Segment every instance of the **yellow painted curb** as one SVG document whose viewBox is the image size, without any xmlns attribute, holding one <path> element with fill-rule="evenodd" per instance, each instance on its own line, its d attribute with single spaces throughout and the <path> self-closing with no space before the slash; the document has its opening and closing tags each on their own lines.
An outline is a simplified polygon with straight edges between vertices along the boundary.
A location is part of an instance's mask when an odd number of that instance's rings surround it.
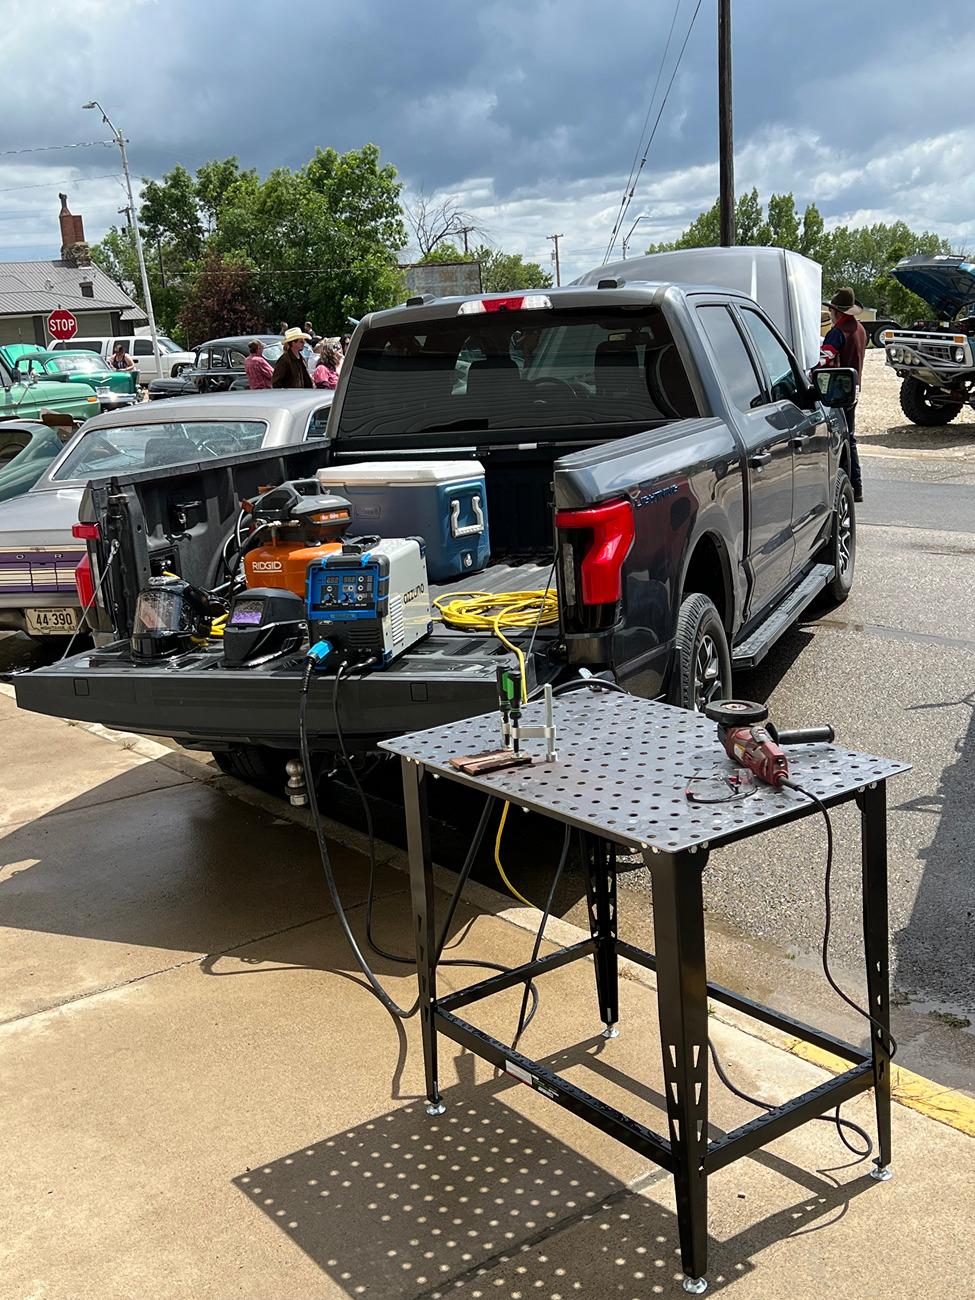
<svg viewBox="0 0 975 1300">
<path fill-rule="evenodd" d="M 891 1097 L 901 1104 L 969 1136 L 975 1136 L 975 1100 L 956 1090 L 945 1087 L 896 1065 L 891 1065 Z M 787 1046 L 787 1050 L 799 1057 L 834 1073 L 842 1073 L 850 1068 L 850 1063 L 835 1055 L 798 1039 L 792 1039 Z"/>
</svg>

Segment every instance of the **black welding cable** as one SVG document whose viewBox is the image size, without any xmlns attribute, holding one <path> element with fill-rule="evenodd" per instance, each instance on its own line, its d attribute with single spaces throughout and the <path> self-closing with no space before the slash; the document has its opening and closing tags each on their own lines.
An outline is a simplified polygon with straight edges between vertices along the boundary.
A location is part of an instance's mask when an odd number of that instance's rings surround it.
<svg viewBox="0 0 975 1300">
<path fill-rule="evenodd" d="M 828 810 L 819 798 L 810 791 L 787 779 L 783 784 L 803 795 L 816 805 L 823 817 L 826 826 L 827 850 L 824 878 L 824 926 L 821 953 L 822 966 L 827 981 L 840 998 L 867 1021 L 876 1032 L 889 1061 L 893 1059 L 898 1046 L 889 1029 L 845 992 L 836 981 L 830 969 L 828 951 L 832 917 L 831 886 L 834 852 L 834 840 L 831 819 Z M 823 1122 L 835 1124 L 840 1139 L 851 1152 L 862 1159 L 872 1154 L 873 1143 L 866 1131 L 852 1121 L 842 1117 L 838 1106 L 834 1115 L 815 1117 Z M 773 1105 L 744 1093 L 731 1082 L 721 1065 L 714 1044 L 709 1040 L 709 1048 L 716 1072 L 722 1083 L 739 1098 L 765 1110 L 775 1109 Z M 863 1150 L 854 1146 L 845 1138 L 844 1128 L 856 1133 L 864 1142 Z"/>
<path fill-rule="evenodd" d="M 833 865 L 833 832 L 829 811 L 818 797 L 788 778 L 783 784 L 808 798 L 821 812 L 826 826 L 827 844 L 827 856 L 824 877 L 824 907 L 825 913 L 821 955 L 822 968 L 829 984 L 841 999 L 867 1021 L 877 1033 L 879 1041 L 889 1061 L 892 1061 L 897 1050 L 897 1044 L 889 1028 L 847 994 L 836 981 L 830 969 L 828 953 L 832 919 L 831 880 Z"/>
<path fill-rule="evenodd" d="M 529 963 L 534 963 L 538 958 L 548 920 L 553 906 L 557 888 L 568 859 L 572 828 L 566 824 L 561 854 L 551 884 L 541 919 L 536 934 Z M 515 1051 L 523 1034 L 530 1024 L 534 1014 L 534 1007 L 530 1016 L 526 1015 L 529 997 L 534 986 L 530 980 L 526 980 L 516 1032 L 512 1041 L 511 1050 Z"/>
<path fill-rule="evenodd" d="M 844 1145 L 854 1154 L 863 1159 L 869 1157 L 873 1150 L 873 1141 L 865 1130 L 855 1122 L 841 1116 L 838 1106 L 834 1115 L 815 1116 L 818 1121 L 835 1125 L 839 1136 Z M 771 1111 L 776 1108 L 774 1104 L 749 1095 L 735 1085 L 724 1070 L 713 1041 L 709 1037 L 708 1047 L 715 1070 L 722 1084 L 739 1099 L 766 1111 Z M 843 1132 L 845 1128 L 858 1135 L 863 1141 L 864 1145 L 862 1149 L 854 1146 L 850 1143 Z"/>
<path fill-rule="evenodd" d="M 420 1001 L 418 996 L 409 1009 L 401 1008 L 384 989 L 366 961 L 349 923 L 336 883 L 327 841 L 322 823 L 308 742 L 307 727 L 307 699 L 314 662 L 309 659 L 303 675 L 299 705 L 299 744 L 305 772 L 309 803 L 327 885 L 336 915 L 356 962 L 375 994 L 390 1014 L 400 1019 L 409 1019 L 419 1011 Z"/>
<path fill-rule="evenodd" d="M 366 909 L 366 939 L 371 950 L 388 961 L 395 963 L 415 966 L 415 957 L 394 953 L 382 947 L 372 934 L 375 891 L 376 861 L 375 837 L 371 806 L 352 763 L 348 750 L 342 725 L 339 699 L 341 682 L 346 678 L 348 665 L 343 662 L 337 670 L 332 700 L 333 723 L 340 748 L 341 756 L 358 795 L 365 818 L 369 848 L 369 868 Z M 494 799 L 488 795 L 476 830 L 450 900 L 438 943 L 436 964 L 491 970 L 505 974 L 509 968 L 496 963 L 466 959 L 441 959 L 449 936 L 449 928 L 486 832 Z M 536 987 L 532 984 L 530 990 L 532 1005 L 527 1023 L 531 1022 L 538 1009 L 539 999 Z M 366 668 L 371 661 L 366 661 L 359 668 Z"/>
</svg>

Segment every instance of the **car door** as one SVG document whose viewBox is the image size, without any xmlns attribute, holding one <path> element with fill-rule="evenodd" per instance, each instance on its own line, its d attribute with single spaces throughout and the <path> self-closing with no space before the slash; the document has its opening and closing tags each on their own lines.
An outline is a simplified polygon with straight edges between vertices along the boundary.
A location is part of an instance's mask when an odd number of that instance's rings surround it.
<svg viewBox="0 0 975 1300">
<path fill-rule="evenodd" d="M 138 369 L 139 383 L 146 384 L 157 377 L 161 377 L 160 372 L 157 368 L 153 352 L 151 337 L 138 336 L 128 341 L 132 346 L 127 346 L 127 350 L 135 361 Z M 169 374 L 161 360 L 163 366 L 161 374 L 165 376 Z"/>
<path fill-rule="evenodd" d="M 830 431 L 824 410 L 813 397 L 799 365 L 769 323 L 755 310 L 740 304 L 739 313 L 764 368 L 766 384 L 771 401 L 780 408 L 782 418 L 790 423 L 792 429 L 793 489 L 792 525 L 796 548 L 794 566 L 798 570 L 811 559 L 819 542 L 823 525 L 832 503 L 829 494 Z"/>
<path fill-rule="evenodd" d="M 742 326 L 726 302 L 702 302 L 697 307 L 698 318 L 711 348 L 716 371 L 730 408 L 729 413 L 742 443 L 746 492 L 746 541 L 743 559 L 749 578 L 749 593 L 744 622 L 760 612 L 788 584 L 793 572 L 795 545 L 792 530 L 793 464 L 791 442 L 794 423 L 783 417 L 778 403 L 770 403 L 765 381 L 746 342 Z"/>
</svg>

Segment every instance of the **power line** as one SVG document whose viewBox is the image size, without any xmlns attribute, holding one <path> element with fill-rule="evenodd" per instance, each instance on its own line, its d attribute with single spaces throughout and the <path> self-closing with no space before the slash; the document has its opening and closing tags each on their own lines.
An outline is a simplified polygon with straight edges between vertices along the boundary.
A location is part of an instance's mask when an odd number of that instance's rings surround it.
<svg viewBox="0 0 975 1300">
<path fill-rule="evenodd" d="M 31 190 L 41 188 L 52 188 L 59 189 L 63 187 L 75 186 L 103 179 L 113 179 L 118 181 L 122 178 L 116 173 L 87 177 L 73 178 L 66 181 L 62 180 L 19 186 L 0 188 L 0 193 L 18 192 L 24 190 Z"/>
<path fill-rule="evenodd" d="M 627 199 L 618 227 L 621 227 L 633 197 L 639 177 L 648 158 L 649 152 L 678 71 L 699 11 L 703 0 L 698 0 L 695 8 L 659 109 L 630 192 Z M 618 233 L 618 228 L 612 235 L 604 257 L 603 266 L 608 262 Z"/>
<path fill-rule="evenodd" d="M 663 69 L 669 50 L 675 26 L 682 0 L 676 0 L 668 37 L 658 67 L 656 76 L 646 112 L 623 191 L 620 202 L 620 209 L 612 232 L 610 250 L 622 224 L 627 204 L 627 196 L 632 182 L 634 182 L 641 145 L 645 135 L 653 108 Z"/>
<path fill-rule="evenodd" d="M 103 140 L 84 142 L 70 144 L 29 147 L 0 151 L 0 157 L 29 154 L 52 151 L 61 151 L 106 146 L 110 147 L 113 142 Z"/>
</svg>

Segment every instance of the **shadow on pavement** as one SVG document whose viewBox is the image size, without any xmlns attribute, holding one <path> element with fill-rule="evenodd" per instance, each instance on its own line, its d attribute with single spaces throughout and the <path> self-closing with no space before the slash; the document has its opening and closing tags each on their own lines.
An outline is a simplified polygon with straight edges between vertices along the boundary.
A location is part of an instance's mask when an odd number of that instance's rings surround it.
<svg viewBox="0 0 975 1300">
<path fill-rule="evenodd" d="M 970 424 L 924 427 L 911 424 L 890 426 L 881 433 L 858 434 L 858 440 L 870 447 L 883 447 L 888 449 L 913 450 L 936 452 L 970 450 L 975 443 L 975 430 Z"/>
<path fill-rule="evenodd" d="M 681 1273 L 676 1218 L 672 1211 L 639 1193 L 671 1177 L 656 1168 L 629 1186 L 504 1103 L 504 1095 L 520 1085 L 503 1076 L 477 1086 L 472 1079 L 473 1060 L 464 1053 L 456 1063 L 468 1080 L 445 1092 L 446 1114 L 431 1120 L 419 1102 L 391 1111 L 343 1132 L 333 1134 L 235 1177 L 232 1183 L 347 1294 L 380 1300 L 432 1300 L 445 1295 L 603 1296 L 668 1291 Z M 804 1170 L 769 1152 L 758 1152 L 755 1159 L 779 1177 L 803 1187 L 803 1196 L 724 1240 L 710 1239 L 708 1277 L 715 1290 L 755 1270 L 754 1256 L 784 1238 L 826 1228 L 843 1217 L 852 1198 L 873 1185 L 855 1174 L 847 1184 Z M 564 1072 L 578 1064 L 613 1075 L 591 1048 L 581 1045 L 544 1058 L 549 1068 Z M 639 1090 L 662 1106 L 662 1096 Z"/>
<path fill-rule="evenodd" d="M 955 745 L 956 761 L 944 769 L 937 791 L 893 806 L 934 820 L 935 834 L 928 847 L 919 851 L 925 865 L 908 923 L 895 936 L 899 985 L 922 987 L 926 999 L 942 998 L 945 1006 L 955 1006 L 959 984 L 955 962 L 958 954 L 975 952 L 975 803 L 973 787 L 975 764 L 975 690 L 960 699 L 919 703 L 909 708 L 922 727 L 925 712 L 943 709 L 962 709 L 968 712 L 967 728 Z M 967 1011 L 975 1015 L 975 1008 L 968 1006 Z"/>
</svg>

